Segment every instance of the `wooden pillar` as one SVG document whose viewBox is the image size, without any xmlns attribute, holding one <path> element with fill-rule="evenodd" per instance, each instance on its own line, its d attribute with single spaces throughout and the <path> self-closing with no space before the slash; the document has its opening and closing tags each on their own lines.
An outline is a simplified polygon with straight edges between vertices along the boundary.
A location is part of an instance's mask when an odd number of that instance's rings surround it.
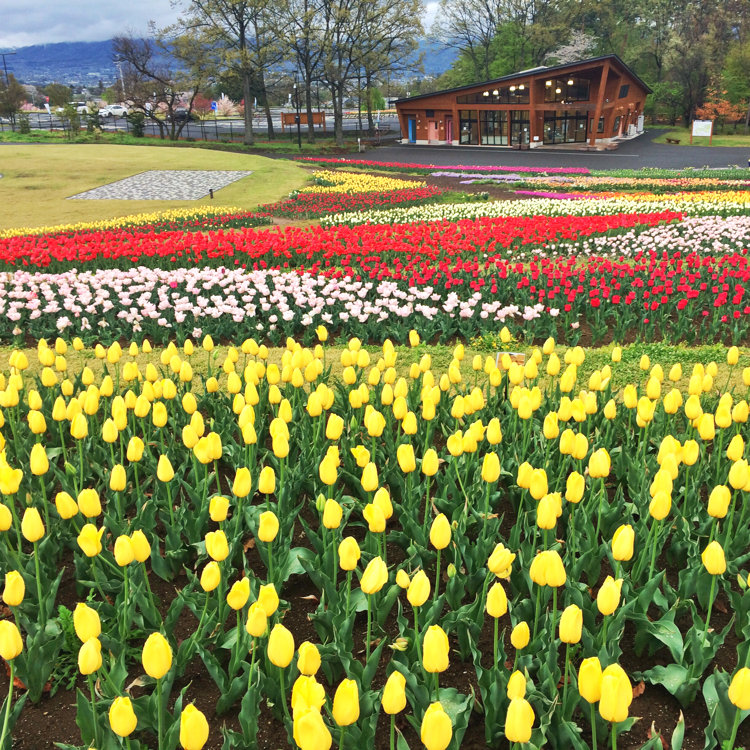
<svg viewBox="0 0 750 750">
<path fill-rule="evenodd" d="M 610 65 L 610 61 L 606 60 L 603 65 L 599 86 L 596 105 L 594 112 L 594 121 L 590 141 L 590 146 L 595 146 L 598 128 L 598 124 L 601 117 Z M 604 135 L 606 135 L 606 129 Z"/>
<path fill-rule="evenodd" d="M 537 80 L 532 77 L 529 82 L 529 149 L 534 142 L 534 136 L 539 136 L 540 134 L 536 132 L 537 120 L 536 88 Z"/>
</svg>

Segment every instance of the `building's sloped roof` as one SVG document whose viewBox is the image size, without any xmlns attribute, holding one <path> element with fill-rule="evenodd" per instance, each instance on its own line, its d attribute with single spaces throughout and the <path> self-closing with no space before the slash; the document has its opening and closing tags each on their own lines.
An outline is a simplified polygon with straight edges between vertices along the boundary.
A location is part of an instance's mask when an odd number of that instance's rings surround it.
<svg viewBox="0 0 750 750">
<path fill-rule="evenodd" d="M 396 104 L 414 101 L 425 98 L 479 88 L 486 88 L 532 74 L 539 73 L 543 71 L 550 74 L 565 71 L 571 68 L 607 61 L 613 61 L 633 78 L 649 94 L 653 90 L 641 79 L 615 54 L 609 54 L 601 56 L 582 60 L 572 63 L 547 67 L 541 66 L 507 75 L 502 77 L 444 90 L 398 99 Z"/>
</svg>

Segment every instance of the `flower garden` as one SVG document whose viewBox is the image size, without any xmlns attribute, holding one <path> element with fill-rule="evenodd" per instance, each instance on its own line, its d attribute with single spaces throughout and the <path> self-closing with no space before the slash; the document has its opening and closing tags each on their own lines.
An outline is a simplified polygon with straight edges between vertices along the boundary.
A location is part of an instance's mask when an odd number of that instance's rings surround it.
<svg viewBox="0 0 750 750">
<path fill-rule="evenodd" d="M 249 211 L 201 209 L 130 217 L 116 222 L 0 234 L 0 363 L 0 558 L 4 580 L 0 649 L 7 668 L 1 711 L 0 749 L 40 746 L 35 726 L 52 724 L 53 740 L 62 749 L 399 748 L 733 748 L 750 745 L 750 473 L 747 448 L 750 389 L 750 204 L 734 178 L 687 192 L 681 176 L 643 176 L 642 190 L 594 197 L 452 202 L 424 180 L 327 170 L 290 198 Z M 319 223 L 263 226 L 279 219 L 317 217 Z M 387 165 L 405 175 L 427 165 Z"/>
</svg>

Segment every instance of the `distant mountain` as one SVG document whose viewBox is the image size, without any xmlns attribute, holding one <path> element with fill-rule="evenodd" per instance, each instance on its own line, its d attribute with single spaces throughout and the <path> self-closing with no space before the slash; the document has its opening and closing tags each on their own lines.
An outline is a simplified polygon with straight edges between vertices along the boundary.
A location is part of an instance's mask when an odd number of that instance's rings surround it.
<svg viewBox="0 0 750 750">
<path fill-rule="evenodd" d="M 451 68 L 457 57 L 457 53 L 455 49 L 447 49 L 438 42 L 431 40 L 422 40 L 419 45 L 419 49 L 417 55 L 423 54 L 423 65 L 425 74 L 433 76 L 438 76 L 444 73 Z"/>
<path fill-rule="evenodd" d="M 23 83 L 42 84 L 52 82 L 83 85 L 97 83 L 100 78 L 105 84 L 113 82 L 117 75 L 117 70 L 112 60 L 112 41 L 108 40 L 97 42 L 76 42 L 39 45 L 18 48 L 15 55 L 6 58 L 9 70 Z"/>
<path fill-rule="evenodd" d="M 6 58 L 9 69 L 21 83 L 36 84 L 44 84 L 54 82 L 77 86 L 96 85 L 100 79 L 108 86 L 117 79 L 117 69 L 112 60 L 112 40 L 96 42 L 78 42 L 37 45 L 18 48 L 15 55 Z M 456 50 L 445 50 L 440 44 L 425 39 L 420 42 L 415 61 L 422 52 L 425 75 L 437 76 L 449 69 L 456 58 Z"/>
</svg>

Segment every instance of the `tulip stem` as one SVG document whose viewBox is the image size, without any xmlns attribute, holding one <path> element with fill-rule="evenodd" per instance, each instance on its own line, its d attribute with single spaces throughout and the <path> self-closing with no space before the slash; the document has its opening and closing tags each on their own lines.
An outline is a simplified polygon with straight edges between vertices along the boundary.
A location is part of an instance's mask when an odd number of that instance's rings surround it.
<svg viewBox="0 0 750 750">
<path fill-rule="evenodd" d="M 535 611 L 533 629 L 533 635 L 532 640 L 535 640 L 537 633 L 538 620 L 539 616 L 540 606 L 540 599 L 541 587 L 537 585 L 536 592 Z"/>
<path fill-rule="evenodd" d="M 129 623 L 127 616 L 129 610 L 128 606 L 129 594 L 129 585 L 128 566 L 123 567 L 123 601 L 125 617 L 118 618 L 120 632 L 120 636 L 123 646 L 125 645 Z"/>
<path fill-rule="evenodd" d="M 729 543 L 733 522 L 736 504 L 737 492 L 735 492 L 732 499 L 731 506 L 727 523 L 723 546 L 725 550 L 726 550 Z M 742 517 L 739 528 L 742 528 Z M 744 503 L 743 505 L 743 513 L 744 511 Z"/>
<path fill-rule="evenodd" d="M 158 709 L 157 713 L 158 721 L 158 747 L 162 748 L 163 730 L 163 711 L 162 688 L 162 677 L 157 680 L 157 697 Z"/>
<path fill-rule="evenodd" d="M 565 718 L 565 710 L 568 686 L 569 664 L 569 657 L 570 643 L 566 643 L 565 656 L 563 687 L 562 705 L 563 713 L 563 721 Z"/>
<path fill-rule="evenodd" d="M 590 705 L 590 718 L 592 734 L 592 750 L 598 750 L 597 735 L 596 715 L 594 705 L 592 702 Z"/>
<path fill-rule="evenodd" d="M 570 540 L 570 550 L 571 558 L 574 562 L 575 558 L 576 547 L 575 524 L 575 511 L 578 503 L 573 503 L 570 511 L 569 518 Z"/>
<path fill-rule="evenodd" d="M 273 541 L 268 542 L 267 550 L 268 562 L 268 579 L 270 583 L 274 583 L 273 568 Z"/>
<path fill-rule="evenodd" d="M 595 540 L 599 540 L 599 534 L 603 504 L 605 492 L 604 483 L 603 477 L 600 481 L 600 488 L 598 508 L 597 515 L 597 521 L 594 538 Z"/>
<path fill-rule="evenodd" d="M 253 635 L 251 645 L 251 659 L 250 666 L 248 674 L 248 692 L 252 686 L 252 680 L 253 672 L 255 664 L 257 647 L 256 646 L 256 639 Z"/>
<path fill-rule="evenodd" d="M 710 619 L 714 601 L 714 595 L 717 575 L 712 575 L 712 579 L 711 584 L 709 595 L 709 602 L 704 631 L 703 640 L 706 641 L 709 628 Z"/>
<path fill-rule="evenodd" d="M 607 638 L 607 633 L 609 622 L 608 615 L 604 615 L 603 619 L 602 634 L 602 647 L 606 648 Z"/>
<path fill-rule="evenodd" d="M 498 626 L 499 618 L 495 617 L 494 619 L 493 640 L 493 668 L 496 669 L 498 668 Z"/>
<path fill-rule="evenodd" d="M 741 714 L 741 710 L 738 708 L 736 708 L 734 721 L 732 731 L 731 737 L 730 738 L 725 746 L 725 750 L 733 750 L 740 722 Z"/>
<path fill-rule="evenodd" d="M 418 620 L 419 610 L 419 606 L 413 606 L 414 618 L 415 639 L 417 645 L 418 657 L 420 664 L 422 661 L 422 652 Z"/>
<path fill-rule="evenodd" d="M 430 497 L 430 476 L 427 476 L 426 485 L 426 490 L 425 507 L 423 523 L 423 534 L 426 535 L 427 531 L 429 513 Z"/>
<path fill-rule="evenodd" d="M 97 747 L 99 745 L 98 738 L 98 725 L 97 720 L 96 699 L 93 679 L 91 673 L 87 677 L 91 698 L 92 713 L 93 723 L 94 743 Z M 160 736 L 160 747 L 161 745 L 161 734 Z"/>
<path fill-rule="evenodd" d="M 39 476 L 39 482 L 41 487 L 43 502 L 43 506 L 46 529 L 50 528 L 49 514 L 46 487 L 43 476 Z"/>
<path fill-rule="evenodd" d="M 439 700 L 439 672 L 435 672 L 435 701 L 438 702 Z"/>
<path fill-rule="evenodd" d="M 436 571 L 435 578 L 435 588 L 433 594 L 433 601 L 437 600 L 440 582 L 441 556 L 441 549 L 437 549 L 437 554 Z"/>
<path fill-rule="evenodd" d="M 342 726 L 340 729 L 339 748 L 339 750 L 342 750 L 344 743 L 344 739 L 346 727 Z"/>
<path fill-rule="evenodd" d="M 285 718 L 287 722 L 291 723 L 291 718 L 289 714 L 289 710 L 287 705 L 285 689 L 284 669 L 279 666 L 280 685 L 283 711 Z"/>
<path fill-rule="evenodd" d="M 38 543 L 36 540 L 33 544 L 34 550 L 35 574 L 38 599 L 38 604 L 42 628 L 43 628 L 46 622 L 46 611 L 45 602 L 42 595 L 38 547 Z"/>
<path fill-rule="evenodd" d="M 390 750 L 395 750 L 395 714 L 391 714 L 390 719 Z"/>
<path fill-rule="evenodd" d="M 147 568 L 146 567 L 145 561 L 141 563 L 144 579 L 151 603 L 153 608 L 158 612 L 152 591 L 150 585 Z"/>
<path fill-rule="evenodd" d="M 366 647 L 366 665 L 369 660 L 370 652 L 371 622 L 371 597 L 369 594 L 367 597 L 367 618 L 366 641 L 365 645 Z"/>
<path fill-rule="evenodd" d="M 349 614 L 349 607 L 351 590 L 352 572 L 350 569 L 347 573 L 347 586 L 345 606 L 345 617 L 348 618 Z"/>
<path fill-rule="evenodd" d="M 651 525 L 654 529 L 652 550 L 649 570 L 648 581 L 652 580 L 655 565 L 659 533 L 661 524 L 661 520 L 657 520 Z"/>
<path fill-rule="evenodd" d="M 9 721 L 13 694 L 15 671 L 15 659 L 10 659 L 10 679 L 7 698 L 7 702 L 5 708 L 5 713 L 3 721 L 2 733 L 0 735 L 0 747 L 4 747 Z"/>
</svg>

